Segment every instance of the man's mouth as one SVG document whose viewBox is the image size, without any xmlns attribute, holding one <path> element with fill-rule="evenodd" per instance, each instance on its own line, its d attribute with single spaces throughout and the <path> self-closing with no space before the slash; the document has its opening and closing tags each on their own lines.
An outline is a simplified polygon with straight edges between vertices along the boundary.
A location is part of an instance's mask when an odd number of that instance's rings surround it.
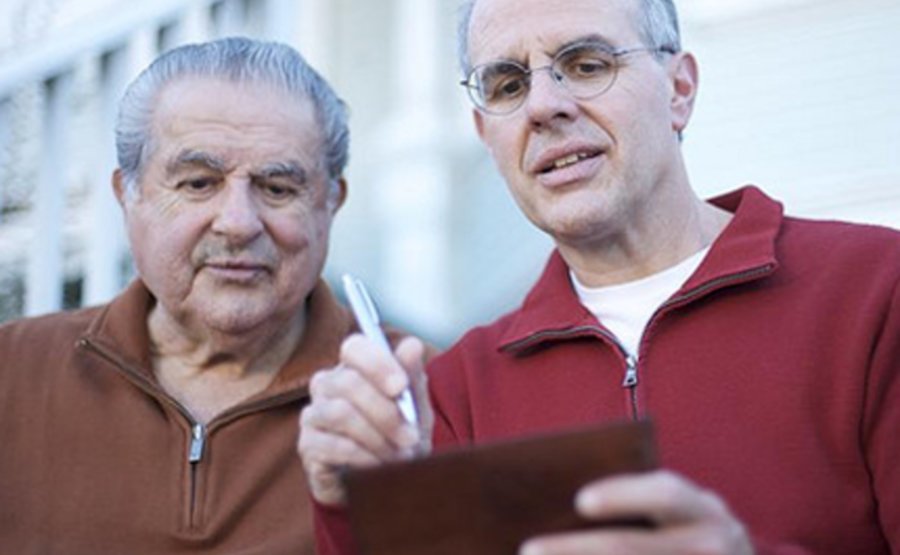
<svg viewBox="0 0 900 555">
<path fill-rule="evenodd" d="M 264 270 L 265 266 L 264 264 L 252 262 L 240 262 L 220 261 L 216 262 L 210 261 L 205 264 L 210 267 L 227 270 Z"/>
<path fill-rule="evenodd" d="M 214 261 L 208 261 L 202 266 L 220 279 L 228 281 L 244 281 L 258 278 L 269 272 L 269 267 L 265 264 L 252 261 L 239 261 L 218 260 Z"/>
<path fill-rule="evenodd" d="M 551 161 L 551 162 L 541 168 L 538 173 L 545 174 L 571 166 L 581 161 L 599 156 L 603 152 L 599 151 L 583 151 L 566 155 Z"/>
</svg>

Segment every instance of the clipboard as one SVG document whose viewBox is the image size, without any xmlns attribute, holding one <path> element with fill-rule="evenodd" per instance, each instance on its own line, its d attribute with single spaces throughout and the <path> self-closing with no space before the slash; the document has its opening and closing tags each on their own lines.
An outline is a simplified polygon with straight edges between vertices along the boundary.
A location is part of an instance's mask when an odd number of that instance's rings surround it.
<svg viewBox="0 0 900 555">
<path fill-rule="evenodd" d="M 514 440 L 463 448 L 413 460 L 390 463 L 378 467 L 348 470 L 344 476 L 351 526 L 358 546 L 364 555 L 515 555 L 524 540 L 537 535 L 604 525 L 627 526 L 648 526 L 647 521 L 638 519 L 600 524 L 582 519 L 574 512 L 574 495 L 582 485 L 610 474 L 647 471 L 656 468 L 657 462 L 652 425 L 649 421 L 627 421 Z"/>
</svg>

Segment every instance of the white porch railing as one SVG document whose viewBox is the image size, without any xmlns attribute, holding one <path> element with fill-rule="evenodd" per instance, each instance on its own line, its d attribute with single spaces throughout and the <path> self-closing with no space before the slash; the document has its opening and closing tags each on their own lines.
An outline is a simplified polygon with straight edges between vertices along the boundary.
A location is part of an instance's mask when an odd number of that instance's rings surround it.
<svg viewBox="0 0 900 555">
<path fill-rule="evenodd" d="M 115 164 L 113 127 L 119 98 L 126 85 L 157 53 L 183 43 L 239 33 L 291 42 L 297 20 L 298 0 L 157 0 L 153 2 L 121 2 L 102 17 L 52 33 L 37 44 L 25 44 L 0 58 L 0 169 L 30 164 L 40 169 L 19 211 L 2 204 L 9 195 L 2 177 L 12 172 L 0 172 L 0 265 L 24 285 L 24 315 L 34 315 L 62 309 L 65 280 L 82 281 L 80 305 L 102 302 L 115 295 L 128 277 L 124 233 L 108 179 Z M 10 155 L 15 138 L 23 135 L 12 126 L 29 118 L 12 118 L 16 99 L 37 90 L 38 125 L 24 135 L 33 136 L 39 161 L 16 159 Z M 91 111 L 75 92 L 76 78 L 86 66 L 90 67 L 90 95 L 97 108 Z M 16 292 L 0 291 L 0 295 L 11 296 Z M 0 319 L 16 315 L 0 313 Z"/>
</svg>

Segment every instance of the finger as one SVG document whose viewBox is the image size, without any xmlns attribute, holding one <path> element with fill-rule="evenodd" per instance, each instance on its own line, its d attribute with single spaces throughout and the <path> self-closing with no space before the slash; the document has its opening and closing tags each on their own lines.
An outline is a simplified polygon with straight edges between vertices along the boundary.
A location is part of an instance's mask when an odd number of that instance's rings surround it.
<svg viewBox="0 0 900 555">
<path fill-rule="evenodd" d="M 671 471 L 661 470 L 642 474 L 622 475 L 603 479 L 587 485 L 580 490 L 576 498 L 576 507 L 580 514 L 593 520 L 616 519 L 626 517 L 643 516 L 660 525 L 676 524 L 709 517 L 726 509 L 719 498 Z"/>
<path fill-rule="evenodd" d="M 632 553 L 663 555 L 669 554 L 700 553 L 715 555 L 748 555 L 753 553 L 752 547 L 742 527 L 736 521 L 722 522 L 714 519 L 694 521 L 656 528 L 634 528 L 612 526 L 539 537 L 528 540 L 520 550 L 520 555 L 590 555 Z"/>
<path fill-rule="evenodd" d="M 743 547 L 725 541 L 726 538 L 705 527 L 681 527 L 661 529 L 634 529 L 610 527 L 593 530 L 565 533 L 534 538 L 527 541 L 520 548 L 519 555 L 618 555 L 624 553 L 634 553 L 658 555 L 692 553 L 733 555 L 749 553 Z"/>
<path fill-rule="evenodd" d="M 386 351 L 373 341 L 360 334 L 353 334 L 342 342 L 340 354 L 340 361 L 342 365 L 356 369 L 388 397 L 395 398 L 407 387 L 409 382 L 406 372 L 392 354 Z"/>
<path fill-rule="evenodd" d="M 395 402 L 392 411 L 397 414 L 398 421 L 406 421 L 396 402 L 401 394 L 407 387 L 411 388 L 419 416 L 418 438 L 418 450 L 430 451 L 430 441 L 433 421 L 427 395 L 427 381 L 425 377 L 425 346 L 419 339 L 409 336 L 401 341 L 391 357 L 378 345 L 364 337 L 357 335 L 345 340 L 342 351 L 342 362 L 358 370 L 364 377 L 372 382 L 377 390 Z M 379 421 L 379 425 L 387 424 L 393 429 L 395 425 L 389 415 L 379 413 L 376 417 L 389 419 Z M 397 433 L 408 437 L 408 429 Z"/>
<path fill-rule="evenodd" d="M 614 553 L 649 553 L 657 554 L 680 553 L 741 554 L 752 553 L 752 547 L 743 525 L 732 516 L 724 502 L 717 496 L 673 472 L 663 470 L 644 474 L 615 476 L 594 482 L 582 488 L 576 499 L 577 510 L 585 517 L 600 522 L 616 522 L 627 518 L 642 517 L 651 519 L 657 526 L 643 529 L 611 526 L 532 539 L 523 545 L 521 552 L 530 555 L 564 555 Z"/>
<path fill-rule="evenodd" d="M 312 398 L 311 406 L 318 406 L 323 413 L 316 415 L 321 419 L 319 426 L 328 429 L 333 433 L 344 434 L 372 449 L 379 448 L 375 440 L 385 439 L 391 443 L 395 449 L 409 448 L 418 442 L 420 433 L 414 428 L 406 424 L 393 399 L 389 397 L 356 368 L 339 366 L 333 369 L 316 373 L 310 382 L 310 391 Z M 327 401 L 340 401 L 333 404 Z M 377 437 L 370 437 L 374 433 Z"/>
<path fill-rule="evenodd" d="M 379 460 L 390 460 L 396 458 L 398 452 L 405 445 L 397 445 L 369 420 L 347 399 L 320 397 L 305 408 L 301 415 L 301 430 L 309 428 L 326 435 L 345 438 L 368 452 Z M 345 461 L 334 460 L 331 464 L 341 464 Z"/>
<path fill-rule="evenodd" d="M 739 534 L 732 533 L 726 528 L 718 528 L 710 526 L 678 526 L 672 528 L 639 530 L 635 529 L 609 528 L 534 538 L 524 543 L 519 551 L 520 555 L 593 555 L 631 553 L 660 555 L 694 553 L 700 553 L 712 555 L 752 555 L 754 551 L 751 543 L 741 528 Z"/>
<path fill-rule="evenodd" d="M 705 498 L 699 494 L 700 490 L 685 479 L 665 470 L 641 474 L 620 475 L 602 479 L 584 486 L 577 494 L 574 505 L 583 516 L 593 519 L 613 518 L 628 515 L 644 515 L 661 524 L 694 519 L 708 510 Z"/>
<path fill-rule="evenodd" d="M 612 528 L 597 530 L 573 532 L 534 538 L 527 541 L 520 547 L 519 555 L 617 555 L 623 553 L 640 553 L 645 554 L 676 553 L 668 550 L 669 544 L 658 542 L 646 531 L 632 531 Z"/>
<path fill-rule="evenodd" d="M 304 420 L 298 442 L 298 450 L 303 458 L 304 466 L 313 469 L 324 468 L 329 470 L 346 467 L 367 466 L 375 465 L 382 461 L 381 457 L 362 446 L 348 437 L 329 433 L 309 424 L 308 417 L 302 413 L 300 418 Z"/>
<path fill-rule="evenodd" d="M 409 336 L 402 339 L 398 344 L 395 350 L 395 357 L 411 377 L 424 374 L 424 357 L 425 347 L 421 340 L 413 336 Z"/>
<path fill-rule="evenodd" d="M 313 497 L 321 503 L 332 506 L 345 504 L 346 493 L 341 476 L 341 469 L 347 467 L 363 467 L 379 463 L 378 458 L 348 438 L 325 433 L 311 425 L 302 425 L 297 448 L 302 460 L 304 469 Z M 301 413 L 301 421 L 309 418 Z"/>
</svg>

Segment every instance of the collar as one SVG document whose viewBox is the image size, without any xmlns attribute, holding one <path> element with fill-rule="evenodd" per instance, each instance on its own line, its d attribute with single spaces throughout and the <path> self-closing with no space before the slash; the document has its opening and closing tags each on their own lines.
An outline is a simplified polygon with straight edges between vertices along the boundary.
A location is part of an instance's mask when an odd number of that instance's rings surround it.
<svg viewBox="0 0 900 555">
<path fill-rule="evenodd" d="M 683 302 L 690 302 L 722 287 L 763 278 L 776 270 L 778 265 L 775 250 L 775 241 L 783 219 L 783 206 L 756 187 L 748 186 L 709 200 L 714 205 L 733 213 L 734 217 L 714 242 L 701 265 L 673 297 L 689 299 Z M 580 303 L 568 277 L 569 269 L 558 250 L 554 250 L 540 278 L 527 295 L 521 307 L 512 317 L 509 325 L 500 338 L 499 345 L 500 350 L 518 351 L 520 345 L 534 346 L 535 341 L 528 340 L 541 333 L 551 340 L 555 337 L 595 336 L 605 331 L 590 312 Z"/>
<path fill-rule="evenodd" d="M 305 305 L 308 315 L 304 332 L 292 354 L 275 379 L 261 395 L 269 396 L 289 390 L 306 387 L 312 374 L 319 369 L 334 365 L 337 361 L 342 340 L 355 329 L 351 315 L 337 300 L 324 280 L 320 279 L 310 294 Z M 147 327 L 147 317 L 156 300 L 140 279 L 134 281 L 118 296 L 102 309 L 90 324 L 83 338 L 116 355 L 121 362 L 152 381 L 156 381 L 152 368 L 149 333 Z"/>
</svg>

